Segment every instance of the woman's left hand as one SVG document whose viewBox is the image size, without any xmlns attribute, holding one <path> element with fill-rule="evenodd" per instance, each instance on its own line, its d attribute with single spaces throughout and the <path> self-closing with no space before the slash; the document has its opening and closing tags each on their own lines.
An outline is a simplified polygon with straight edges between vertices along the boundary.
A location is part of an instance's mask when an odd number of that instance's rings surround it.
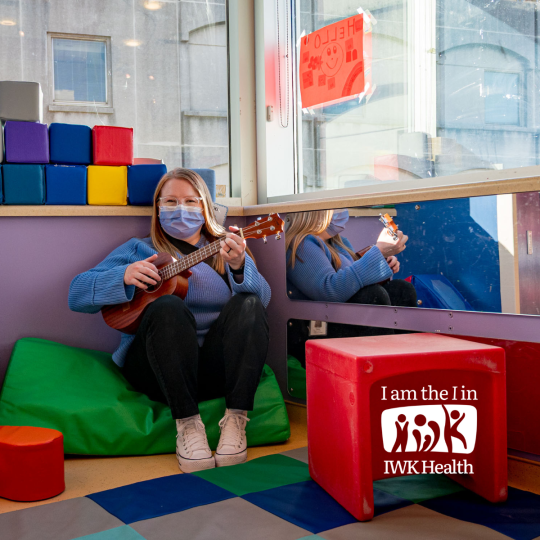
<svg viewBox="0 0 540 540">
<path fill-rule="evenodd" d="M 391 256 L 386 259 L 388 264 L 390 268 L 393 272 L 395 274 L 399 271 L 400 265 L 399 261 L 398 260 L 395 256 Z"/>
<path fill-rule="evenodd" d="M 237 270 L 242 267 L 245 261 L 245 257 L 246 241 L 242 238 L 233 232 L 229 232 L 224 239 L 221 240 L 221 248 L 220 253 L 223 258 L 224 262 L 229 264 L 232 269 Z M 239 229 L 230 225 L 229 230 L 237 232 Z"/>
</svg>

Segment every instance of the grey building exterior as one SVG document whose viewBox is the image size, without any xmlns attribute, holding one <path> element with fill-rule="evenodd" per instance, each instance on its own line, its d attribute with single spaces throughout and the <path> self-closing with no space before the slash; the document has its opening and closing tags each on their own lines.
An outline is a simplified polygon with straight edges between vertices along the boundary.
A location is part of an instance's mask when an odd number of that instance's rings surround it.
<svg viewBox="0 0 540 540">
<path fill-rule="evenodd" d="M 61 122 L 92 126 L 97 124 L 134 127 L 135 157 L 163 159 L 169 169 L 176 166 L 214 168 L 223 196 L 229 190 L 228 95 L 226 1 L 88 0 L 0 0 L 0 50 L 10 53 L 0 55 L 0 80 L 19 80 L 40 82 L 44 95 L 44 123 Z M 90 39 L 103 39 L 107 47 L 107 103 L 80 103 L 58 101 L 58 97 L 72 97 L 69 91 L 55 94 L 52 39 Z"/>
</svg>

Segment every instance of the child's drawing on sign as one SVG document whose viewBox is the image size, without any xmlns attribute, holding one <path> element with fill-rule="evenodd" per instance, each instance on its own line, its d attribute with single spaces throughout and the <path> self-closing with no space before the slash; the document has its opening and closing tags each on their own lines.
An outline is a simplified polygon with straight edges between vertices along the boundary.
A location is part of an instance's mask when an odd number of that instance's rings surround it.
<svg viewBox="0 0 540 540">
<path fill-rule="evenodd" d="M 300 64 L 300 82 L 302 101 L 302 107 L 307 108 L 314 107 L 345 100 L 364 91 L 364 58 L 363 51 L 364 19 L 363 15 L 357 15 L 324 27 L 306 36 L 301 39 Z"/>
</svg>

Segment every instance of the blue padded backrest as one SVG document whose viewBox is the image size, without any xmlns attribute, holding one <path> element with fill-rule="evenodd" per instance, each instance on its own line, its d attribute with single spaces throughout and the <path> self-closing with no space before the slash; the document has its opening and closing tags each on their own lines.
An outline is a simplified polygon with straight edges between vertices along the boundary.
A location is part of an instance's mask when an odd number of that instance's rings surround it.
<svg viewBox="0 0 540 540">
<path fill-rule="evenodd" d="M 190 169 L 197 173 L 202 177 L 206 184 L 210 192 L 213 202 L 217 201 L 216 200 L 216 186 L 215 171 L 211 169 Z"/>
<path fill-rule="evenodd" d="M 151 206 L 153 203 L 153 198 L 156 187 L 162 177 L 167 171 L 165 164 L 142 164 L 128 167 L 128 191 L 129 203 L 132 205 L 144 205 Z"/>
<path fill-rule="evenodd" d="M 3 168 L 4 204 L 21 205 L 37 205 L 44 204 L 45 200 L 45 183 L 44 166 L 35 164 L 4 164 Z"/>
<path fill-rule="evenodd" d="M 90 127 L 83 125 L 56 123 L 52 123 L 49 128 L 50 156 L 51 163 L 62 164 L 79 164 L 86 165 L 92 163 L 92 131 Z"/>
<path fill-rule="evenodd" d="M 69 166 L 61 165 L 48 165 L 45 167 L 46 181 L 46 204 L 51 205 L 85 205 L 87 201 L 87 168 L 83 165 L 73 165 Z"/>
</svg>

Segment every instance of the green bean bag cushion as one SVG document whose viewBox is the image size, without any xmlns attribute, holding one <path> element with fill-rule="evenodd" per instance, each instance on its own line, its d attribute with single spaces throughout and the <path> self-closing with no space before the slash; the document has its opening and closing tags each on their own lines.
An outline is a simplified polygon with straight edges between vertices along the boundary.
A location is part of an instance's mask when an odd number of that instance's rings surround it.
<svg viewBox="0 0 540 540">
<path fill-rule="evenodd" d="M 71 347 L 36 338 L 24 338 L 15 343 L 0 397 L 0 425 L 45 427 L 57 429 L 64 434 L 64 453 L 92 455 L 144 455 L 175 452 L 176 428 L 169 408 L 164 404 L 152 401 L 145 395 L 135 391 L 124 378 L 108 353 Z M 253 446 L 286 441 L 290 435 L 289 421 L 282 395 L 272 370 L 266 364 L 256 393 L 254 411 L 249 413 L 250 421 L 247 426 L 248 445 Z M 218 423 L 224 414 L 225 402 L 223 398 L 200 403 L 200 410 L 211 448 L 215 449 L 219 439 Z"/>
<path fill-rule="evenodd" d="M 290 395 L 299 399 L 306 399 L 306 370 L 296 358 L 289 355 L 287 360 L 288 368 L 288 386 Z"/>
</svg>

